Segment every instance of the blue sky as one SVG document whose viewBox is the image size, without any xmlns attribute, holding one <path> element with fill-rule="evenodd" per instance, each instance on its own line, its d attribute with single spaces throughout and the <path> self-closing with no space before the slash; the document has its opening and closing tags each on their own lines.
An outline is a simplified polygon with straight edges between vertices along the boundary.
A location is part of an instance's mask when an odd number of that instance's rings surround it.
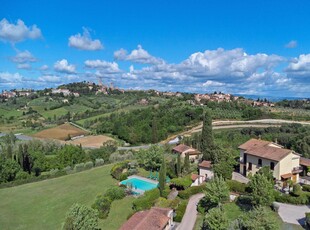
<svg viewBox="0 0 310 230">
<path fill-rule="evenodd" d="M 119 87 L 126 88 L 146 89 L 150 88 L 168 91 L 207 92 L 220 91 L 238 94 L 252 94 L 264 96 L 289 96 L 310 97 L 310 19 L 308 15 L 310 8 L 310 1 L 222 1 L 104 1 L 8 1 L 2 2 L 0 10 L 0 90 L 25 87 L 37 88 L 54 87 L 62 83 L 85 80 L 97 82 L 97 77 L 102 77 L 104 82 L 112 82 Z"/>
</svg>

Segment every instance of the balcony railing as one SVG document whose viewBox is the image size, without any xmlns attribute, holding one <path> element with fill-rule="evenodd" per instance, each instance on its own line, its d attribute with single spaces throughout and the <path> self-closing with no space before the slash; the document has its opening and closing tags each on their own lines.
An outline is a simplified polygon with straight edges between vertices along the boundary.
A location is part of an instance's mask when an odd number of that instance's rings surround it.
<svg viewBox="0 0 310 230">
<path fill-rule="evenodd" d="M 292 170 L 292 172 L 293 174 L 300 173 L 303 171 L 303 167 L 299 166 L 298 167 L 294 167 Z"/>
</svg>

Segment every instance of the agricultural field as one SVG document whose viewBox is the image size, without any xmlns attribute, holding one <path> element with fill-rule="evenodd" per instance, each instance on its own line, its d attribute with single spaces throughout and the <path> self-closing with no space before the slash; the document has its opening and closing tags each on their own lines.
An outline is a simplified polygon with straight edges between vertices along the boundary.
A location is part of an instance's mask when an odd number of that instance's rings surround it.
<svg viewBox="0 0 310 230">
<path fill-rule="evenodd" d="M 39 230 L 44 229 L 48 230 L 61 229 L 62 223 L 64 222 L 66 213 L 73 203 L 80 203 L 90 207 L 98 194 L 103 193 L 110 187 L 118 183 L 110 176 L 110 170 L 113 165 L 106 165 L 101 167 L 53 179 L 23 185 L 10 188 L 0 189 L 0 196 L 6 199 L 0 199 L 0 208 L 1 212 L 0 219 L 0 223 L 1 229 L 28 229 Z M 106 220 L 99 220 L 99 226 L 103 229 L 117 229 L 125 222 L 127 217 L 131 211 L 132 198 L 126 198 L 122 200 L 113 202 L 109 216 Z"/>
<path fill-rule="evenodd" d="M 278 118 L 291 120 L 310 121 L 310 110 L 304 109 L 289 108 L 279 107 L 275 107 L 273 108 L 262 108 L 266 113 L 271 115 L 273 119 L 274 118 Z"/>
<path fill-rule="evenodd" d="M 95 136 L 87 136 L 76 139 L 75 140 L 67 141 L 65 143 L 77 145 L 81 145 L 82 147 L 91 148 L 100 148 L 103 144 L 104 143 L 108 141 L 113 141 L 114 139 L 110 137 L 103 135 L 99 135 Z"/>
<path fill-rule="evenodd" d="M 72 137 L 89 134 L 87 132 L 76 127 L 70 124 L 67 123 L 62 125 L 48 129 L 43 130 L 33 135 L 34 137 L 47 139 L 51 139 L 64 140 L 68 139 L 69 136 Z"/>
</svg>

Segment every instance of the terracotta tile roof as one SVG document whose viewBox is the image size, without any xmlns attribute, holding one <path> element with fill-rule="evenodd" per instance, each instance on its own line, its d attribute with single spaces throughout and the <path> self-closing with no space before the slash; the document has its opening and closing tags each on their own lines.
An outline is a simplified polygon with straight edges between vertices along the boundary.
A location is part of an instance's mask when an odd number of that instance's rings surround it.
<svg viewBox="0 0 310 230">
<path fill-rule="evenodd" d="M 280 176 L 284 179 L 288 179 L 292 177 L 292 174 L 290 173 L 286 173 L 288 174 L 284 174 Z"/>
<path fill-rule="evenodd" d="M 173 151 L 180 152 L 178 153 L 183 153 L 185 151 L 190 149 L 191 147 L 188 146 L 183 144 L 181 144 L 173 148 Z"/>
<path fill-rule="evenodd" d="M 310 159 L 302 157 L 300 157 L 300 165 L 307 166 L 307 167 L 310 166 Z"/>
<path fill-rule="evenodd" d="M 125 222 L 119 230 L 162 230 L 168 223 L 170 218 L 168 216 L 169 212 L 173 210 L 172 209 L 166 208 L 160 208 L 154 207 L 149 210 L 143 211 L 141 211 L 136 213 L 129 219 Z"/>
<path fill-rule="evenodd" d="M 211 161 L 207 161 L 205 160 L 198 164 L 199 167 L 209 168 L 211 168 L 212 164 L 211 165 Z"/>
<path fill-rule="evenodd" d="M 266 141 L 254 139 L 252 139 L 239 146 L 239 149 L 243 149 L 247 154 L 267 159 L 275 161 L 279 161 L 288 155 L 293 151 L 291 150 L 282 148 L 278 145 L 274 143 Z M 280 147 L 275 147 L 274 145 L 278 146 Z"/>
<path fill-rule="evenodd" d="M 192 174 L 191 177 L 192 181 L 194 181 L 200 176 L 197 174 Z"/>
<path fill-rule="evenodd" d="M 180 154 L 183 153 L 191 155 L 196 155 L 201 153 L 201 152 L 193 148 L 183 144 L 181 144 L 173 148 L 173 151 L 180 153 Z"/>
</svg>

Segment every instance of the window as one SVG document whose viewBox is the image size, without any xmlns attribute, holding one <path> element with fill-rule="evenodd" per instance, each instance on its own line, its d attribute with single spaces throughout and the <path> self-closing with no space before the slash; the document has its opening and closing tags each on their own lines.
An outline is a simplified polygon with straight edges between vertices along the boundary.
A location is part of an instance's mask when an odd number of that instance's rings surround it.
<svg viewBox="0 0 310 230">
<path fill-rule="evenodd" d="M 248 168 L 248 170 L 252 170 L 252 163 L 249 163 Z"/>
<path fill-rule="evenodd" d="M 274 162 L 270 162 L 270 169 L 273 170 L 274 170 L 274 165 L 275 167 Z"/>
<path fill-rule="evenodd" d="M 258 159 L 258 166 L 262 166 L 262 159 Z"/>
</svg>

